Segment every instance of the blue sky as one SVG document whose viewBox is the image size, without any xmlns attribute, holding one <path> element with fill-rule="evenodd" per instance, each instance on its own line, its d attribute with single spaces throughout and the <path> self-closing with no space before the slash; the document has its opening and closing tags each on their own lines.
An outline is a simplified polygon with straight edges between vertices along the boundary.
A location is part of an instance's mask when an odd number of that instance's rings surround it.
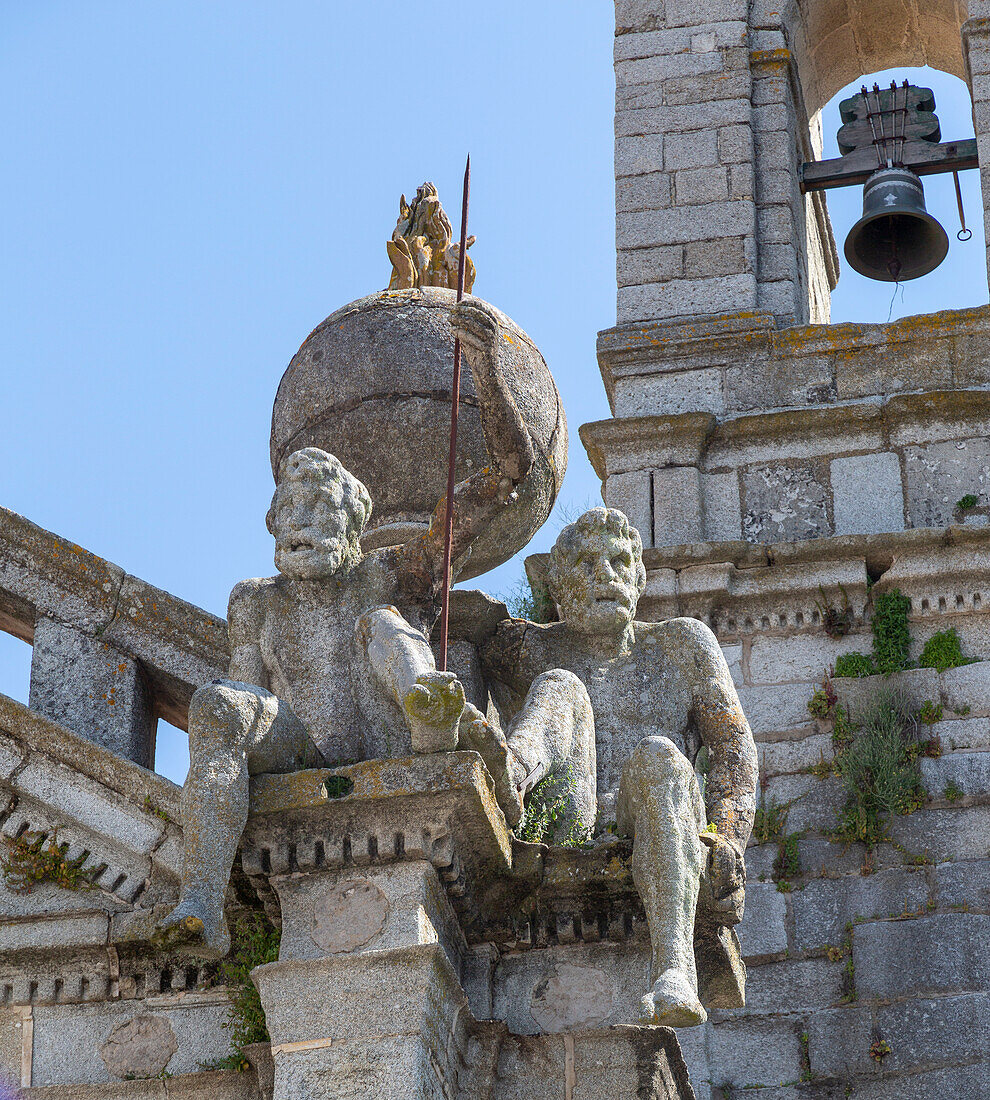
<svg viewBox="0 0 990 1100">
<path fill-rule="evenodd" d="M 265 515 L 272 489 L 267 449 L 271 406 L 279 378 L 299 343 L 322 318 L 346 302 L 386 286 L 389 270 L 384 244 L 394 225 L 399 194 L 430 178 L 455 212 L 465 154 L 473 154 L 471 229 L 476 235 L 477 292 L 512 316 L 539 344 L 561 389 L 571 429 L 571 459 L 560 507 L 573 512 L 599 500 L 599 486 L 577 438 L 577 425 L 609 415 L 595 359 L 595 333 L 615 323 L 614 270 L 612 14 L 608 3 L 533 2 L 346 5 L 312 0 L 195 0 L 8 3 L 0 49 L 0 102 L 7 167 L 0 184 L 6 227 L 0 315 L 4 399 L 0 453 L 0 503 L 189 601 L 221 615 L 236 580 L 273 572 Z M 951 257 L 936 274 L 907 286 L 893 316 L 986 302 L 978 179 L 967 173 L 967 213 L 974 240 L 958 246 L 950 176 L 926 182 L 929 207 L 950 231 Z M 834 319 L 886 320 L 892 290 L 846 272 L 833 299 Z M 911 69 L 902 74 L 935 87 L 945 138 L 972 135 L 966 88 L 953 78 Z M 26 700 L 30 650 L 0 634 L 0 691 Z M 830 194 L 839 247 L 862 204 L 859 188 Z M 184 764 L 180 738 L 161 730 L 160 768 L 181 781 Z M 515 561 L 476 583 L 496 593 L 510 590 L 522 569 Z M 560 526 L 554 517 L 526 551 L 545 549 Z M 824 126 L 834 149 L 835 105 Z"/>
</svg>

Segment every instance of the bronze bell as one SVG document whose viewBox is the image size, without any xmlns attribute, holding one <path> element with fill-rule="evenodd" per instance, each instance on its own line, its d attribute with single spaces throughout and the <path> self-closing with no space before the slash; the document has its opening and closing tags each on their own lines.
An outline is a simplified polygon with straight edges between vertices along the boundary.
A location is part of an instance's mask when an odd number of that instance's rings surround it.
<svg viewBox="0 0 990 1100">
<path fill-rule="evenodd" d="M 914 279 L 929 273 L 942 263 L 948 251 L 948 238 L 942 226 L 926 210 L 921 180 L 915 172 L 902 167 L 880 169 L 870 176 L 864 186 L 863 216 L 852 228 L 845 242 L 844 253 L 851 267 L 866 277 L 880 281 L 897 282 Z"/>
</svg>

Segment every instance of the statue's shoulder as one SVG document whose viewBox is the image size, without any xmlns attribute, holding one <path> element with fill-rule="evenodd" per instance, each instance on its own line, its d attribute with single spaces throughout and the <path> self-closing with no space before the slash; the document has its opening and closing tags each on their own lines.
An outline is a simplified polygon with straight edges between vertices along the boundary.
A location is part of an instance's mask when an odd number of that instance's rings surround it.
<svg viewBox="0 0 990 1100">
<path fill-rule="evenodd" d="M 640 641 L 650 638 L 666 647 L 674 647 L 675 651 L 683 653 L 690 652 L 696 654 L 700 651 L 710 656 L 722 656 L 722 651 L 714 634 L 706 624 L 697 619 L 688 617 L 680 617 L 656 622 L 636 622 L 636 636 Z"/>
<path fill-rule="evenodd" d="M 228 619 L 231 629 L 241 629 L 261 622 L 267 611 L 281 594 L 281 583 L 285 579 L 280 576 L 265 578 L 252 578 L 240 581 L 231 592 L 228 604 Z"/>
</svg>

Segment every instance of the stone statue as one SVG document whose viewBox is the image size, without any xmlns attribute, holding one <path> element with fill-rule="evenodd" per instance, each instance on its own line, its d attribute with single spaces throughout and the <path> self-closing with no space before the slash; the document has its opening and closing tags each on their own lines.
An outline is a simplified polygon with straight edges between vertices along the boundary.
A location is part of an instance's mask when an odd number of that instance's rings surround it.
<svg viewBox="0 0 990 1100">
<path fill-rule="evenodd" d="M 563 621 L 542 625 L 514 618 L 503 622 L 481 651 L 486 672 L 526 698 L 504 737 L 468 704 L 473 720 L 461 722 L 461 745 L 480 751 L 496 783 L 496 792 L 510 819 L 518 819 L 524 797 L 544 775 L 568 792 L 571 814 L 591 829 L 596 815 L 596 740 L 600 827 L 612 818 L 619 833 L 634 837 L 632 874 L 645 908 L 652 939 L 652 988 L 642 999 L 643 1021 L 681 1027 L 703 1023 L 708 1016 L 699 998 L 694 942 L 717 975 L 712 1003 L 740 1005 L 744 972 L 732 926 L 742 918 L 745 876 L 744 853 L 755 815 L 758 767 L 756 749 L 723 654 L 712 632 L 697 619 L 680 618 L 654 624 L 635 621 L 636 605 L 645 585 L 641 538 L 620 511 L 596 507 L 562 530 L 550 555 L 546 581 Z M 703 793 L 693 763 L 708 759 Z"/>
<path fill-rule="evenodd" d="M 429 286 L 456 289 L 460 244 L 452 241 L 452 226 L 440 203 L 436 187 L 429 181 L 419 187 L 411 204 L 407 204 L 405 194 L 400 197 L 400 212 L 396 227 L 386 246 L 393 270 L 389 285 L 390 290 Z M 472 260 L 465 256 L 465 293 L 470 293 L 475 279 L 475 266 Z M 475 243 L 475 236 L 469 236 L 465 244 L 468 249 Z"/>
<path fill-rule="evenodd" d="M 180 900 L 158 930 L 163 948 L 185 943 L 204 956 L 223 956 L 230 948 L 223 906 L 232 865 L 248 813 L 249 775 L 393 754 L 397 751 L 432 752 L 455 749 L 465 692 L 453 674 L 438 672 L 427 640 L 440 608 L 445 500 L 438 504 L 427 532 L 402 545 L 362 552 L 360 537 L 373 507 L 367 490 L 334 456 L 310 446 L 289 455 L 283 460 L 267 523 L 275 539 L 276 577 L 243 581 L 231 593 L 228 617 L 231 657 L 228 680 L 216 681 L 195 691 L 189 707 L 190 767 L 181 800 L 185 850 Z M 469 553 L 472 542 L 507 504 L 534 461 L 531 440 L 499 368 L 497 311 L 476 299 L 464 299 L 452 313 L 452 326 L 472 370 L 491 465 L 456 485 L 454 496 L 453 575 Z"/>
</svg>

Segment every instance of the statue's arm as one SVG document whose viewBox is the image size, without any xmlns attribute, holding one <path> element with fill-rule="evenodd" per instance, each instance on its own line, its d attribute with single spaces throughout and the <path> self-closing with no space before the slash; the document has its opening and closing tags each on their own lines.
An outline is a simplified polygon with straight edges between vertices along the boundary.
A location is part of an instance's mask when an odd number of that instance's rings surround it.
<svg viewBox="0 0 990 1100">
<path fill-rule="evenodd" d="M 464 299 L 452 312 L 452 325 L 473 376 L 490 464 L 455 486 L 452 550 L 453 573 L 456 579 L 458 562 L 512 498 L 516 489 L 529 473 L 534 461 L 534 451 L 531 438 L 502 372 L 499 360 L 500 325 L 495 310 L 476 299 Z M 442 497 L 434 512 L 427 533 L 393 552 L 396 556 L 395 565 L 401 571 L 410 572 L 422 582 L 428 578 L 434 589 L 441 585 L 445 532 L 446 497 Z M 445 439 L 434 444 L 447 448 Z"/>
<path fill-rule="evenodd" d="M 355 625 L 356 640 L 376 678 L 402 710 L 410 733 L 413 750 L 417 752 L 451 751 L 457 747 L 457 727 L 465 702 L 463 687 L 453 673 L 437 672 L 433 654 L 425 637 L 405 620 L 394 606 L 385 606 L 365 613 L 358 618 Z"/>
<path fill-rule="evenodd" d="M 229 679 L 250 684 L 270 691 L 268 673 L 262 656 L 260 640 L 265 618 L 264 603 L 259 581 L 241 581 L 232 591 L 228 607 L 228 635 L 231 655 L 229 669 Z"/>
<path fill-rule="evenodd" d="M 667 624 L 683 637 L 677 647 L 692 691 L 694 723 L 709 754 L 705 785 L 705 798 L 708 821 L 715 825 L 718 836 L 731 843 L 741 857 L 744 853 L 754 822 L 758 782 L 758 760 L 754 738 L 742 710 L 725 657 L 712 631 L 697 619 L 680 619 Z"/>
</svg>

